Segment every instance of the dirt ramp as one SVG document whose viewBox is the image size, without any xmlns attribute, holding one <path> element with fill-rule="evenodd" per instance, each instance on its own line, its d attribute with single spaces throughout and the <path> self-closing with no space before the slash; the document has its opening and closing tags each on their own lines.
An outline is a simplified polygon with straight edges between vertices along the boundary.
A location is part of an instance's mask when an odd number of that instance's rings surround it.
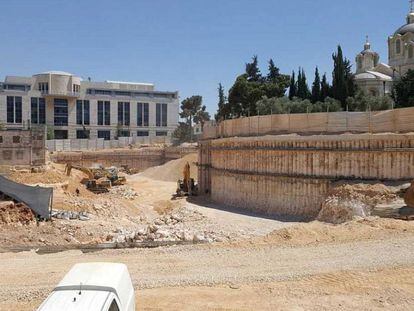
<svg viewBox="0 0 414 311">
<path fill-rule="evenodd" d="M 183 169 L 186 163 L 190 163 L 191 177 L 197 180 L 197 167 L 194 162 L 197 162 L 198 156 L 196 153 L 187 155 L 182 158 L 170 161 L 162 165 L 150 168 L 139 174 L 141 176 L 149 178 L 156 180 L 172 182 L 176 182 L 178 179 L 182 179 L 183 173 Z"/>
</svg>

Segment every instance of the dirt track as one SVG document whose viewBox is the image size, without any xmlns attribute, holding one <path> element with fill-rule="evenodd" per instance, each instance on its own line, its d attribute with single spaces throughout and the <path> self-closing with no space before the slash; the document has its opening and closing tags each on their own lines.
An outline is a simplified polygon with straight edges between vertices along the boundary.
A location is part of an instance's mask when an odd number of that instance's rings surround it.
<svg viewBox="0 0 414 311">
<path fill-rule="evenodd" d="M 167 296 L 174 298 L 172 302 L 175 309 L 182 309 L 184 301 L 179 298 L 187 296 L 183 287 L 189 287 L 191 295 L 209 295 L 216 303 L 210 307 L 231 308 L 243 308 L 241 303 L 242 295 L 232 303 L 233 297 L 227 297 L 229 305 L 218 304 L 217 298 L 226 294 L 233 295 L 229 288 L 235 291 L 260 292 L 259 296 L 264 298 L 270 294 L 262 288 L 280 289 L 280 295 L 269 295 L 273 298 L 261 306 L 276 306 L 279 301 L 289 302 L 293 305 L 310 306 L 314 309 L 334 307 L 339 299 L 326 299 L 336 291 L 351 292 L 355 293 L 355 288 L 361 288 L 359 296 L 367 299 L 360 309 L 372 309 L 372 299 L 376 299 L 377 307 L 390 307 L 408 310 L 414 302 L 414 253 L 410 245 L 414 245 L 414 234 L 408 234 L 384 240 L 372 240 L 355 243 L 342 243 L 295 247 L 266 246 L 256 247 L 244 247 L 229 245 L 211 245 L 175 247 L 154 249 L 112 250 L 86 254 L 75 251 L 46 255 L 38 255 L 34 253 L 0 254 L 0 264 L 3 268 L 0 283 L 0 310 L 8 310 L 12 305 L 14 310 L 30 310 L 41 302 L 69 268 L 76 262 L 93 261 L 113 261 L 126 263 L 132 276 L 134 285 L 137 290 L 137 304 L 141 304 L 141 295 L 147 309 L 167 307 L 168 303 L 165 296 L 160 303 L 153 296 L 159 297 L 165 292 Z M 302 289 L 312 293 L 318 303 L 302 302 L 297 295 Z M 356 302 L 344 296 L 341 300 L 343 309 L 352 309 Z M 281 284 L 291 284 L 299 287 L 293 290 L 281 289 Z M 378 294 L 371 296 L 372 287 L 380 289 Z M 319 290 L 311 291 L 313 282 L 319 285 Z M 251 304 L 257 297 L 252 300 L 246 297 L 245 303 Z M 374 285 L 370 283 L 369 278 L 378 279 Z M 196 307 L 203 299 L 194 302 L 192 307 Z M 219 290 L 223 285 L 226 290 Z M 397 273 L 389 273 L 394 269 Z"/>
</svg>

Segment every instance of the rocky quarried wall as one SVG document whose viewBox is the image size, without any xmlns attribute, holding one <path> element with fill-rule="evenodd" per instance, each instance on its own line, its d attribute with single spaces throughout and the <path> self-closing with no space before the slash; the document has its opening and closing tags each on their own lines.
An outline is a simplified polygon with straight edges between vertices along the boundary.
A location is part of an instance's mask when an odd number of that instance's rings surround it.
<svg viewBox="0 0 414 311">
<path fill-rule="evenodd" d="M 124 166 L 136 172 L 142 171 L 148 168 L 161 165 L 170 160 L 177 159 L 182 157 L 188 154 L 197 152 L 196 148 L 185 148 L 170 147 L 166 148 L 152 148 L 130 149 L 119 149 L 96 151 L 61 152 L 52 153 L 51 158 L 53 162 L 60 163 L 70 163 L 89 167 L 98 164 L 108 167 L 113 166 L 120 167 Z"/>
<path fill-rule="evenodd" d="M 295 135 L 219 139 L 201 142 L 199 152 L 199 184 L 201 192 L 210 194 L 214 201 L 239 208 L 269 214 L 295 216 L 309 218 L 317 216 L 332 181 L 344 179 L 355 180 L 407 180 L 414 179 L 414 134 L 361 134 L 354 135 L 299 136 Z"/>
</svg>

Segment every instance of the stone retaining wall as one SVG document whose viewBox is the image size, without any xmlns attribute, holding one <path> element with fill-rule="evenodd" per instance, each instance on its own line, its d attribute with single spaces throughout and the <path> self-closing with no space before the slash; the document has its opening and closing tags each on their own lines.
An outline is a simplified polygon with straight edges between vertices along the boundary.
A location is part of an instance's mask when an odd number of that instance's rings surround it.
<svg viewBox="0 0 414 311">
<path fill-rule="evenodd" d="M 219 139 L 201 142 L 199 153 L 199 184 L 201 192 L 210 194 L 214 201 L 244 209 L 271 214 L 307 217 L 314 217 L 318 212 L 332 181 L 343 179 L 356 180 L 407 180 L 414 179 L 414 134 L 359 134 L 353 135 L 298 136 L 294 135 Z"/>
</svg>

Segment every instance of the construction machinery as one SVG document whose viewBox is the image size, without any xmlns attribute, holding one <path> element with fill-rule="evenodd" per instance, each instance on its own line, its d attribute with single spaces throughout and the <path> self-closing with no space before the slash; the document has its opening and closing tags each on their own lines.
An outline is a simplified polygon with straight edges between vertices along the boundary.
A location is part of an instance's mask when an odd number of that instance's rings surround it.
<svg viewBox="0 0 414 311">
<path fill-rule="evenodd" d="M 195 182 L 193 178 L 191 178 L 190 164 L 187 162 L 184 167 L 183 172 L 183 179 L 178 180 L 177 183 L 176 197 L 191 196 L 197 195 L 198 193 L 198 187 Z"/>
<path fill-rule="evenodd" d="M 118 176 L 118 172 L 117 168 L 113 167 L 106 169 L 102 167 L 94 168 L 88 168 L 81 166 L 77 165 L 73 165 L 67 162 L 65 170 L 67 176 L 71 176 L 71 170 L 75 169 L 80 171 L 87 175 L 87 179 L 83 181 L 87 189 L 95 193 L 104 193 L 109 191 L 108 189 L 112 186 L 121 185 L 125 184 L 126 180 L 124 176 Z"/>
<path fill-rule="evenodd" d="M 406 205 L 411 208 L 414 208 L 414 180 L 413 182 L 412 180 L 411 185 L 406 191 L 404 195 L 404 200 Z"/>
</svg>

